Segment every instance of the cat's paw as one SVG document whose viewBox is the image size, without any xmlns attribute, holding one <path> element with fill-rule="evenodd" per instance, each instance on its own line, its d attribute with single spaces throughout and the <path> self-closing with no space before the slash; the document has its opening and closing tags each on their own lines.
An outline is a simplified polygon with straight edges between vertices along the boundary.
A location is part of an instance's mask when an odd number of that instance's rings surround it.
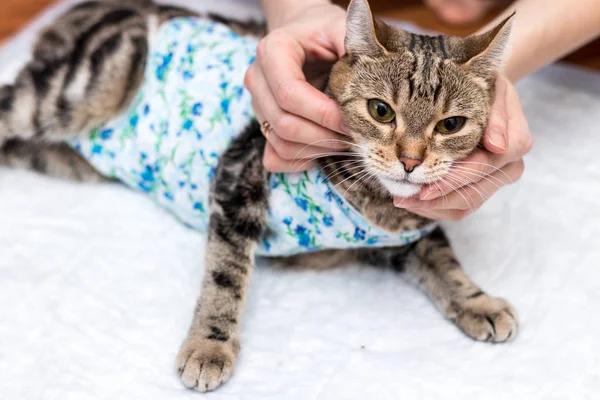
<svg viewBox="0 0 600 400">
<path fill-rule="evenodd" d="M 491 342 L 504 342 L 509 340 L 516 336 L 519 326 L 517 314 L 511 305 L 502 298 L 493 298 L 485 294 L 482 294 L 476 297 L 453 302 L 451 306 L 453 310 L 451 320 L 467 335 L 476 340 Z"/>
<path fill-rule="evenodd" d="M 184 343 L 177 358 L 177 364 L 182 383 L 188 388 L 203 392 L 214 390 L 229 379 L 233 373 L 237 352 L 231 341 L 224 342 L 206 339 L 198 339 L 188 338 Z"/>
</svg>

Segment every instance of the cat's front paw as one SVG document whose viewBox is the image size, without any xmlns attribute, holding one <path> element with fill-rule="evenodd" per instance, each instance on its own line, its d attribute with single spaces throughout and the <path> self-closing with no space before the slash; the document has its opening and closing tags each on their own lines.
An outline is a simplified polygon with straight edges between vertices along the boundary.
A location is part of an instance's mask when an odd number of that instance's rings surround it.
<svg viewBox="0 0 600 400">
<path fill-rule="evenodd" d="M 177 358 L 177 364 L 182 383 L 188 388 L 203 392 L 214 390 L 229 379 L 233 373 L 237 350 L 231 341 L 222 342 L 217 340 L 187 338 L 182 347 Z"/>
<path fill-rule="evenodd" d="M 509 340 L 516 335 L 519 327 L 518 318 L 516 313 L 512 306 L 502 298 L 494 298 L 482 293 L 477 296 L 453 302 L 451 306 L 453 310 L 451 320 L 467 335 L 476 340 L 491 342 L 504 342 Z"/>
</svg>

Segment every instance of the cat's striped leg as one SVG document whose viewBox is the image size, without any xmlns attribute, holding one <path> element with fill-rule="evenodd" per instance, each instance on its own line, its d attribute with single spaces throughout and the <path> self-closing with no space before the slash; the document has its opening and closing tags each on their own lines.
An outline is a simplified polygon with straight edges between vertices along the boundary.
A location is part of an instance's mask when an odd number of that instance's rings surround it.
<svg viewBox="0 0 600 400">
<path fill-rule="evenodd" d="M 37 172 L 56 177 L 84 182 L 102 182 L 110 180 L 99 173 L 82 157 L 68 145 L 64 143 L 52 143 L 25 141 L 18 139 L 10 139 L 0 147 L 0 165 L 4 165 L 17 168 L 31 169 Z"/>
<path fill-rule="evenodd" d="M 268 175 L 261 164 L 264 142 L 257 123 L 253 123 L 251 127 L 234 142 L 221 158 L 216 174 L 211 194 L 209 229 L 205 263 L 205 269 L 201 295 L 198 301 L 191 327 L 180 351 L 177 362 L 182 381 L 185 386 L 200 391 L 211 391 L 231 377 L 240 347 L 240 342 L 238 330 L 250 275 L 254 261 L 254 250 L 264 228 L 268 206 Z"/>
<path fill-rule="evenodd" d="M 147 32 L 147 15 L 139 9 L 122 2 L 87 2 L 73 8 L 43 31 L 35 46 L 31 61 L 19 72 L 14 84 L 0 87 L 0 145 L 6 140 L 14 138 L 25 140 L 52 142 L 62 141 L 91 130 L 123 110 L 130 101 L 141 83 L 148 53 Z"/>
<path fill-rule="evenodd" d="M 517 313 L 504 299 L 491 297 L 486 294 L 469 279 L 458 262 L 447 238 L 440 228 L 436 228 L 432 233 L 413 245 L 397 248 L 366 249 L 361 251 L 359 259 L 373 265 L 390 267 L 400 272 L 405 272 L 411 280 L 416 281 L 432 299 L 445 316 L 461 329 L 465 334 L 477 340 L 495 342 L 507 341 L 516 335 L 518 328 Z"/>
<path fill-rule="evenodd" d="M 516 312 L 505 299 L 488 296 L 468 278 L 456 258 L 448 240 L 440 227 L 418 242 L 414 249 L 414 258 L 406 261 L 406 271 L 430 296 L 444 315 L 467 335 L 477 340 L 493 342 L 503 342 L 509 340 L 515 336 L 518 330 L 518 321 Z"/>
<path fill-rule="evenodd" d="M 142 81 L 148 49 L 147 40 L 147 16 L 140 3 L 108 2 L 83 2 L 74 7 L 43 31 L 35 46 L 31 61 L 21 70 L 13 84 L 0 87 L 0 162 L 6 165 L 28 168 L 53 175 L 81 180 L 104 180 L 86 162 L 67 146 L 59 143 L 91 130 L 119 113 L 130 101 Z"/>
</svg>

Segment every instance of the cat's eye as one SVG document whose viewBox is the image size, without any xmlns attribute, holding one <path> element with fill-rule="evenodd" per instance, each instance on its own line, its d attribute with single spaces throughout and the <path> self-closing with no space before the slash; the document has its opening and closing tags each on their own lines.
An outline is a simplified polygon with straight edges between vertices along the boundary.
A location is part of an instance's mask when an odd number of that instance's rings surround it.
<svg viewBox="0 0 600 400">
<path fill-rule="evenodd" d="M 369 112 L 374 119 L 380 122 L 384 123 L 388 123 L 393 121 L 396 115 L 394 111 L 390 105 L 378 99 L 372 99 L 368 101 L 368 106 Z"/>
<path fill-rule="evenodd" d="M 443 134 L 450 134 L 455 133 L 461 130 L 464 126 L 467 118 L 463 117 L 456 116 L 454 117 L 447 118 L 438 122 L 435 127 L 436 131 Z"/>
</svg>

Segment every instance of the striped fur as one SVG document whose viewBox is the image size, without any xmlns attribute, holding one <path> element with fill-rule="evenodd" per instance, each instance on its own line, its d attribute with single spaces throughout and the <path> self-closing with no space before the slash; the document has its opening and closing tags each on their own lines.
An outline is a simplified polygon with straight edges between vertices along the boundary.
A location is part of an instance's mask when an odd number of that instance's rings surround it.
<svg viewBox="0 0 600 400">
<path fill-rule="evenodd" d="M 466 39 L 414 35 L 373 20 L 365 0 L 353 0 L 349 11 L 347 45 L 348 53 L 333 67 L 327 91 L 341 106 L 345 122 L 352 132 L 351 140 L 359 147 L 372 146 L 372 153 L 363 155 L 360 166 L 368 173 L 368 163 L 378 160 L 385 172 L 386 159 L 396 160 L 402 154 L 430 155 L 432 165 L 444 169 L 443 158 L 462 159 L 475 149 L 487 120 L 499 50 L 493 43 L 506 41 L 503 25 L 486 35 Z M 19 74 L 14 84 L 0 88 L 0 163 L 81 181 L 103 181 L 103 177 L 63 142 L 118 114 L 127 106 L 140 86 L 148 51 L 148 39 L 161 23 L 175 17 L 197 15 L 182 8 L 157 5 L 148 0 L 106 0 L 86 2 L 76 6 L 43 31 L 35 47 L 32 60 Z M 268 174 L 261 165 L 265 142 L 257 122 L 252 122 L 221 157 L 210 192 L 210 215 L 204 279 L 191 326 L 177 358 L 177 366 L 184 386 L 201 391 L 213 390 L 231 377 L 240 348 L 239 326 L 257 241 L 263 232 L 268 208 Z M 405 273 L 422 287 L 446 317 L 473 339 L 496 342 L 508 340 L 515 335 L 518 326 L 515 312 L 504 300 L 491 298 L 471 282 L 462 270 L 443 232 L 439 229 L 415 244 L 399 248 L 375 248 L 346 251 L 326 251 L 278 260 L 284 265 L 329 267 L 350 261 L 357 261 Z M 357 175 L 354 155 L 322 158 L 320 166 L 340 192 L 372 223 L 390 232 L 418 229 L 431 221 L 393 206 L 390 190 L 377 175 Z M 441 138 L 428 146 L 426 132 L 433 116 L 458 104 L 460 109 L 473 116 L 466 134 Z M 374 93 L 401 108 L 393 132 L 372 120 L 366 113 L 365 100 Z M 251 22 L 234 21 L 213 15 L 208 17 L 229 26 L 239 34 L 261 36 L 265 26 Z"/>
</svg>

